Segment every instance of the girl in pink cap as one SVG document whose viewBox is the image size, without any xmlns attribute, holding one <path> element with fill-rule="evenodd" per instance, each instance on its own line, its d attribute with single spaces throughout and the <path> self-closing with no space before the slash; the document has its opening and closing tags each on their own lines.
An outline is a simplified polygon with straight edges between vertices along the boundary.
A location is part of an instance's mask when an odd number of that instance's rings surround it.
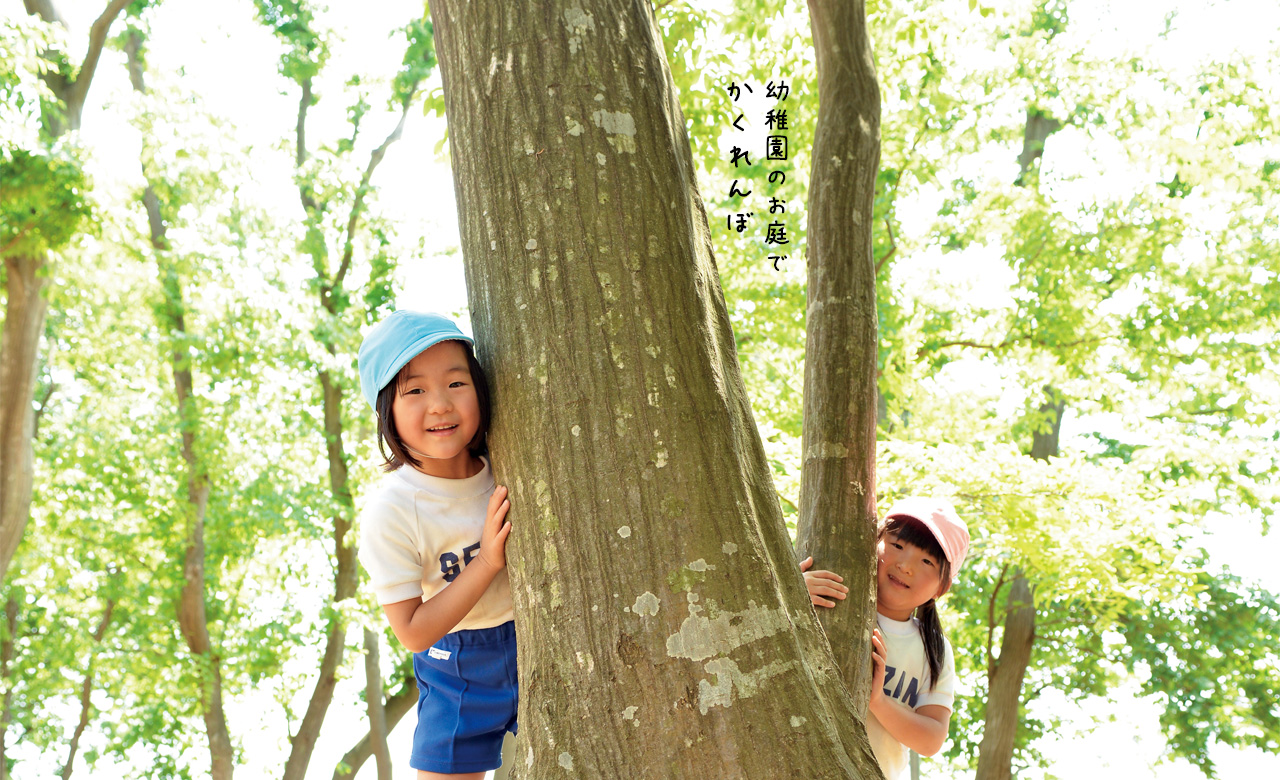
<svg viewBox="0 0 1280 780">
<path fill-rule="evenodd" d="M 948 590 L 970 547 L 968 528 L 948 502 L 927 498 L 906 498 L 893 506 L 879 530 L 877 548 L 877 628 L 873 630 L 873 678 L 867 729 L 873 750 L 887 778 L 900 777 L 908 764 L 907 747 L 926 757 L 938 752 L 947 738 L 954 697 L 955 676 L 953 650 L 943 634 L 935 602 Z M 813 605 L 831 608 L 849 592 L 839 576 L 828 571 L 810 571 L 812 557 L 800 563 Z"/>
</svg>

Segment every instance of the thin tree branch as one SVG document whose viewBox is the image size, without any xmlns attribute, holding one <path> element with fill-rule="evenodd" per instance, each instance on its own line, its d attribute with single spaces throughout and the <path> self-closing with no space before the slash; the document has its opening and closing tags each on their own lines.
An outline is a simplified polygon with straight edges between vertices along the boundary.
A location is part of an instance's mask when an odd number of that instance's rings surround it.
<svg viewBox="0 0 1280 780">
<path fill-rule="evenodd" d="M 895 253 L 897 248 L 895 239 L 892 228 L 891 220 L 887 216 L 884 220 L 889 239 L 890 247 L 886 253 L 876 262 L 875 269 L 875 275 L 878 277 L 882 268 L 887 261 L 892 258 Z"/>
<path fill-rule="evenodd" d="M 134 0 L 113 0 L 90 28 L 89 48 L 75 80 L 70 87 L 70 93 L 66 98 L 69 108 L 74 104 L 77 114 L 85 99 L 107 37 L 108 30 L 116 18 Z"/>
<path fill-rule="evenodd" d="M 327 293 L 339 287 L 343 282 L 352 262 L 354 250 L 354 237 L 365 203 L 370 181 L 374 172 L 383 160 L 390 146 L 401 138 L 406 121 L 417 87 L 415 82 L 409 93 L 411 97 L 404 102 L 399 120 L 395 128 L 387 137 L 382 144 L 372 152 L 355 197 L 345 233 L 343 258 L 331 284 L 326 289 Z"/>
</svg>

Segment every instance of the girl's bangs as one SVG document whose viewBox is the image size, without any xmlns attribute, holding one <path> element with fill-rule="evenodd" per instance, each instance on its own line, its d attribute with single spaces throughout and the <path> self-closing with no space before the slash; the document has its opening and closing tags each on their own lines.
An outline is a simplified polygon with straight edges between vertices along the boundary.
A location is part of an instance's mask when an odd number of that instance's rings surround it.
<svg viewBox="0 0 1280 780">
<path fill-rule="evenodd" d="M 939 565 L 945 564 L 947 559 L 936 538 L 926 526 L 914 518 L 906 517 L 895 517 L 886 524 L 884 533 L 891 533 L 898 537 L 899 541 L 917 547 L 936 559 Z"/>
</svg>

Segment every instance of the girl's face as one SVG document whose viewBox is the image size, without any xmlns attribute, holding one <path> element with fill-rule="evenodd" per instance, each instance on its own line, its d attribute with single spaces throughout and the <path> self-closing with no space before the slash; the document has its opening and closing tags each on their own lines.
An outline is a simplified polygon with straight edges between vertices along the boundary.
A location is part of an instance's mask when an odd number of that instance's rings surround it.
<svg viewBox="0 0 1280 780">
<path fill-rule="evenodd" d="M 456 341 L 443 341 L 429 348 L 411 360 L 392 404 L 392 421 L 400 438 L 422 464 L 419 470 L 431 476 L 458 479 L 466 478 L 478 473 L 478 460 L 471 455 L 469 447 L 480 425 L 479 403 L 462 344 Z"/>
<path fill-rule="evenodd" d="M 920 548 L 900 540 L 897 534 L 888 531 L 880 538 L 877 548 L 877 611 L 890 619 L 901 621 L 907 621 L 917 607 L 938 596 L 943 592 L 941 577 L 941 562 Z"/>
</svg>

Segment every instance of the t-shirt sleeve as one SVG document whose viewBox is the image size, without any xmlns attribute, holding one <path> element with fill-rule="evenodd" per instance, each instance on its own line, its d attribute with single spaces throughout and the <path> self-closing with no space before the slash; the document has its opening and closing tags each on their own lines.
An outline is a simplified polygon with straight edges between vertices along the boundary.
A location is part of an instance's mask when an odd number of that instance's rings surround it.
<svg viewBox="0 0 1280 780">
<path fill-rule="evenodd" d="M 359 557 L 369 576 L 379 605 L 395 603 L 422 596 L 423 565 L 416 535 L 416 520 L 406 509 L 389 502 L 374 500 L 361 515 L 361 537 Z"/>
<path fill-rule="evenodd" d="M 927 684 L 917 699 L 915 709 L 928 705 L 940 705 L 954 711 L 953 705 L 956 680 L 953 650 L 949 640 L 944 639 L 944 658 L 940 669 L 937 685 L 930 690 Z"/>
</svg>

